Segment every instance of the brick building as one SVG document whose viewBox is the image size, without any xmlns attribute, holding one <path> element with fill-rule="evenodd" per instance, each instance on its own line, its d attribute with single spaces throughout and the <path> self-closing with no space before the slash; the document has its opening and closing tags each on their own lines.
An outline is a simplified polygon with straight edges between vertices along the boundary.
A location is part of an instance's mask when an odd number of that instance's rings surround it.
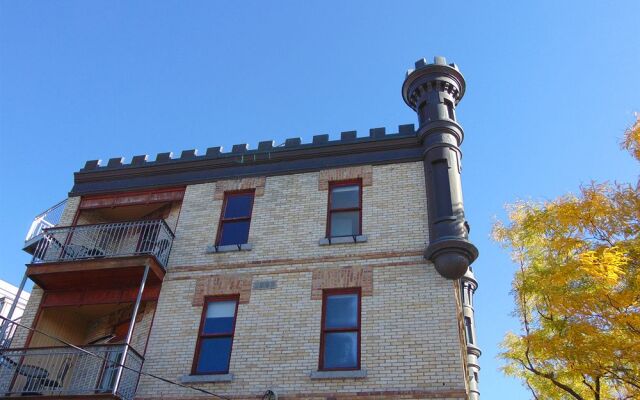
<svg viewBox="0 0 640 400">
<path fill-rule="evenodd" d="M 405 102 L 418 113 L 419 127 L 403 124 L 395 134 L 376 127 L 366 137 L 345 131 L 337 141 L 318 134 L 310 144 L 293 137 L 280 146 L 261 141 L 255 150 L 236 144 L 230 153 L 211 147 L 201 156 L 191 149 L 174 158 L 170 153 L 158 154 L 154 161 L 138 155 L 125 165 L 122 158 L 111 158 L 106 165 L 90 160 L 75 176 L 75 183 L 52 228 L 34 229 L 25 249 L 35 256 L 24 274 L 36 283 L 22 321 L 34 330 L 17 330 L 10 348 L 1 351 L 0 392 L 8 396 L 61 396 L 70 398 L 167 399 L 213 398 L 206 391 L 230 398 L 364 398 L 478 399 L 478 349 L 475 345 L 472 300 L 477 285 L 469 268 L 478 252 L 468 240 L 469 227 L 464 217 L 460 178 L 462 129 L 456 121 L 455 107 L 464 95 L 465 82 L 457 67 L 438 56 L 432 65 L 421 59 L 407 75 L 401 90 Z M 61 345 L 59 338 L 84 350 Z"/>
</svg>

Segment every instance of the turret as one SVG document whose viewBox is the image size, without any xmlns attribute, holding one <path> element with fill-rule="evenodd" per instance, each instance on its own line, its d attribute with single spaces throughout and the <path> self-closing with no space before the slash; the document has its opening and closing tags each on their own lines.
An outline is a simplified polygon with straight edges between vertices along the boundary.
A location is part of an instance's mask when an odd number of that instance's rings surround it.
<svg viewBox="0 0 640 400">
<path fill-rule="evenodd" d="M 480 367 L 478 360 L 481 354 L 480 350 L 477 346 L 477 339 L 475 329 L 475 324 L 473 302 L 473 297 L 478 286 L 476 279 L 471 268 L 470 268 L 459 281 L 460 286 L 463 321 L 465 331 L 466 345 L 468 378 L 469 382 L 469 400 L 478 400 L 480 395 L 478 384 Z"/>
<path fill-rule="evenodd" d="M 456 121 L 455 108 L 465 93 L 465 81 L 457 66 L 453 64 L 447 64 L 444 57 L 435 57 L 433 64 L 428 64 L 423 58 L 415 63 L 415 69 L 408 71 L 402 87 L 402 94 L 405 102 L 418 114 L 419 124 L 418 134 L 424 148 L 423 156 L 429 215 L 429 243 L 424 254 L 425 258 L 433 262 L 438 273 L 448 279 L 459 279 L 466 273 L 470 265 L 478 257 L 478 249 L 468 240 L 469 226 L 465 219 L 460 175 L 461 169 L 461 152 L 459 148 L 463 140 L 463 129 Z"/>
</svg>

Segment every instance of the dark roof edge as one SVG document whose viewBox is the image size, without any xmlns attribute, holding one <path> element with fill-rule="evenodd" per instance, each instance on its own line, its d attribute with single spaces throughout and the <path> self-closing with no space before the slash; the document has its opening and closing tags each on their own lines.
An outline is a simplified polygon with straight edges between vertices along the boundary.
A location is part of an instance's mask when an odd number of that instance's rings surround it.
<svg viewBox="0 0 640 400">
<path fill-rule="evenodd" d="M 254 150 L 248 150 L 245 145 L 241 152 L 237 144 L 231 153 L 217 153 L 209 151 L 204 156 L 197 156 L 194 151 L 183 151 L 180 158 L 173 159 L 168 156 L 164 159 L 160 155 L 152 162 L 141 160 L 141 156 L 134 157 L 131 164 L 123 165 L 121 159 L 111 159 L 106 166 L 89 165 L 74 174 L 74 186 L 70 192 L 71 196 L 176 186 L 258 175 L 278 175 L 307 172 L 322 169 L 367 164 L 379 164 L 414 161 L 420 159 L 422 150 L 414 125 L 400 125 L 399 133 L 386 135 L 384 128 L 371 129 L 369 137 L 356 138 L 356 132 L 343 132 L 341 140 L 320 142 L 314 136 L 314 143 L 301 144 L 298 138 L 295 144 L 289 138 L 283 147 L 274 147 L 266 148 L 265 144 Z"/>
</svg>

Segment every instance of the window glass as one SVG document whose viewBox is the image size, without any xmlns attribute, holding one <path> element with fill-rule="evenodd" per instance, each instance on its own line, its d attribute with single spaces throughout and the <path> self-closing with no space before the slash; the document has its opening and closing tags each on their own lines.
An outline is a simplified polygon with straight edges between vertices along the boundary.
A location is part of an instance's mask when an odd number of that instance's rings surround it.
<svg viewBox="0 0 640 400">
<path fill-rule="evenodd" d="M 243 221 L 224 222 L 222 227 L 220 240 L 218 244 L 221 245 L 225 245 L 242 244 L 247 243 L 250 224 L 250 220 L 241 220 Z"/>
<path fill-rule="evenodd" d="M 326 301 L 325 310 L 326 314 L 325 319 L 325 328 L 349 328 L 358 326 L 358 295 L 354 293 L 352 294 L 343 294 L 327 296 Z"/>
<path fill-rule="evenodd" d="M 208 301 L 205 306 L 202 325 L 200 329 L 196 353 L 192 372 L 196 374 L 206 374 L 227 373 L 228 371 L 233 340 L 235 321 L 237 306 L 237 298 L 228 300 L 224 299 Z"/>
<path fill-rule="evenodd" d="M 244 194 L 239 194 L 229 195 L 227 198 L 226 206 L 224 214 L 224 219 L 233 218 L 244 217 L 248 217 L 251 215 L 254 193 L 246 193 Z"/>
<path fill-rule="evenodd" d="M 230 301 L 224 301 L 212 302 L 208 304 L 204 322 L 203 333 L 207 334 L 228 333 L 232 333 L 236 306 L 236 302 L 232 300 Z"/>
<path fill-rule="evenodd" d="M 324 370 L 347 369 L 358 369 L 360 365 L 360 315 L 359 311 L 360 305 L 360 289 L 346 289 L 335 292 L 324 293 L 323 300 L 323 311 L 321 345 L 320 364 L 319 368 Z"/>
<path fill-rule="evenodd" d="M 230 357 L 233 337 L 223 337 L 217 338 L 202 338 L 200 345 L 200 352 L 197 364 L 197 373 L 224 373 L 228 372 L 229 361 Z"/>
<path fill-rule="evenodd" d="M 474 344 L 473 332 L 472 330 L 471 319 L 468 317 L 464 317 L 464 319 L 466 330 L 467 337 L 468 341 L 470 344 Z"/>
<path fill-rule="evenodd" d="M 324 368 L 327 369 L 353 368 L 357 368 L 358 365 L 357 354 L 358 339 L 357 338 L 358 332 L 334 332 L 325 334 Z"/>
<path fill-rule="evenodd" d="M 359 189 L 360 189 L 359 185 L 351 185 L 349 186 L 339 186 L 332 188 L 331 205 L 331 209 L 358 208 L 360 201 Z"/>
<path fill-rule="evenodd" d="M 346 211 L 344 212 L 335 212 L 331 213 L 331 229 L 330 236 L 334 237 L 341 236 L 346 236 L 359 235 L 360 211 Z"/>
</svg>

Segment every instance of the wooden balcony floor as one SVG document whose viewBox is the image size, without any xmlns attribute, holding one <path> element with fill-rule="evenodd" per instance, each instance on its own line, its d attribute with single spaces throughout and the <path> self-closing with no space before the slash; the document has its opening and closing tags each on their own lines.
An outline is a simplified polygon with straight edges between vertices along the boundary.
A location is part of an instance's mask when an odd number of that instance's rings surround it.
<svg viewBox="0 0 640 400">
<path fill-rule="evenodd" d="M 67 290 L 75 288 L 92 289 L 107 289 L 140 284 L 144 270 L 144 266 L 148 264 L 150 268 L 148 283 L 152 285 L 160 283 L 164 279 L 165 272 L 154 256 L 146 255 L 134 256 L 90 259 L 31 264 L 27 265 L 27 275 L 39 286 L 44 289 L 53 291 L 60 290 Z"/>
</svg>

